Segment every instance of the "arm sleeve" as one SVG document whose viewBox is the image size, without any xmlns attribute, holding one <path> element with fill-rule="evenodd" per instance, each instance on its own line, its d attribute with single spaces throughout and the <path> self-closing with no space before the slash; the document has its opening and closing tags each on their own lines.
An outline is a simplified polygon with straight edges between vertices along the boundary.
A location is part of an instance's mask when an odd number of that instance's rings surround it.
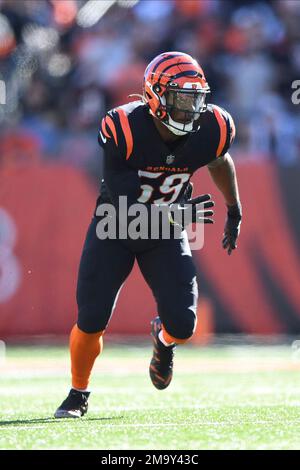
<svg viewBox="0 0 300 470">
<path fill-rule="evenodd" d="M 140 181 L 137 170 L 133 169 L 128 165 L 126 163 L 125 154 L 126 150 L 122 144 L 122 139 L 120 133 L 117 132 L 118 126 L 114 121 L 111 114 L 109 113 L 102 119 L 98 134 L 98 142 L 104 151 L 104 168 L 103 168 L 105 184 L 110 198 L 115 206 L 118 208 L 119 196 L 127 196 L 128 200 L 128 205 L 135 203 L 140 195 Z"/>
<path fill-rule="evenodd" d="M 137 202 L 141 192 L 140 185 L 140 179 L 137 170 L 130 168 L 124 161 L 121 155 L 116 152 L 109 152 L 105 149 L 104 154 L 104 180 L 110 197 L 114 205 L 118 208 L 119 196 L 127 196 L 128 206 Z"/>
</svg>

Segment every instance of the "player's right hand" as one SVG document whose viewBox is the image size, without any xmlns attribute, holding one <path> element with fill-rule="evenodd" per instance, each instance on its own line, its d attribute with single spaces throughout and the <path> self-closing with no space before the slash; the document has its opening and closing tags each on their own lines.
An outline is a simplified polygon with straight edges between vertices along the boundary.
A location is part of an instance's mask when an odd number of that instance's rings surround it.
<svg viewBox="0 0 300 470">
<path fill-rule="evenodd" d="M 192 199 L 188 200 L 186 204 L 192 205 L 192 222 L 201 223 L 214 223 L 214 221 L 211 217 L 215 213 L 211 210 L 205 210 L 214 206 L 214 201 L 211 200 L 211 194 L 205 194 L 196 197 Z"/>
<path fill-rule="evenodd" d="M 194 198 L 191 198 L 193 191 L 193 183 L 189 182 L 187 187 L 180 202 L 180 203 L 170 205 L 171 213 L 175 211 L 182 215 L 178 218 L 181 220 L 182 229 L 191 223 L 215 223 L 211 217 L 215 213 L 211 210 L 206 210 L 214 206 L 214 201 L 211 200 L 211 195 L 207 194 L 201 195 Z M 176 217 L 171 216 L 170 221 L 172 223 L 176 223 Z"/>
</svg>

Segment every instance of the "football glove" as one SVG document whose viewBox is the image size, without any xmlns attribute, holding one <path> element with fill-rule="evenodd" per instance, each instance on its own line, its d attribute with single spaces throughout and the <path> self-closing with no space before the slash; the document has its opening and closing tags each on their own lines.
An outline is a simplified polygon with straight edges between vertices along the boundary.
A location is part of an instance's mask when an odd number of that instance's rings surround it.
<svg viewBox="0 0 300 470">
<path fill-rule="evenodd" d="M 222 243 L 223 247 L 228 253 L 229 256 L 233 250 L 237 248 L 237 240 L 240 232 L 240 228 L 242 216 L 242 210 L 241 205 L 242 204 L 238 203 L 229 207 L 227 204 L 227 217 L 224 230 Z"/>
<path fill-rule="evenodd" d="M 170 205 L 170 215 L 169 219 L 171 224 L 177 225 L 179 220 L 181 225 L 183 229 L 188 225 L 195 222 L 200 223 L 214 223 L 213 219 L 209 218 L 215 213 L 211 210 L 205 210 L 214 206 L 214 202 L 211 199 L 211 194 L 206 194 L 198 196 L 192 199 L 193 187 L 193 183 L 189 182 L 189 183 L 179 203 L 175 203 Z M 188 213 L 188 217 L 186 214 L 187 204 L 191 210 Z M 176 217 L 172 216 L 175 215 L 175 211 L 177 212 Z"/>
</svg>

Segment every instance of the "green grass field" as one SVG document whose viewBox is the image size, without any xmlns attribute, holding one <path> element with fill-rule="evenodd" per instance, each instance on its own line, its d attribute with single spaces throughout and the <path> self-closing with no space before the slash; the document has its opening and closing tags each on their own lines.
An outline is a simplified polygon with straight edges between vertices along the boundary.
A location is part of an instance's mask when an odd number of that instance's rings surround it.
<svg viewBox="0 0 300 470">
<path fill-rule="evenodd" d="M 83 419 L 65 420 L 54 420 L 53 413 L 69 390 L 68 351 L 62 347 L 8 347 L 6 361 L 1 367 L 0 449 L 173 449 L 177 450 L 200 449 L 300 449 L 300 361 L 293 354 L 291 346 L 258 346 L 186 347 L 177 348 L 174 379 L 169 388 L 163 391 L 156 390 L 152 385 L 148 376 L 148 366 L 151 353 L 151 344 L 145 347 L 113 346 L 106 348 L 97 363 L 91 385 L 92 391 L 89 413 Z"/>
</svg>

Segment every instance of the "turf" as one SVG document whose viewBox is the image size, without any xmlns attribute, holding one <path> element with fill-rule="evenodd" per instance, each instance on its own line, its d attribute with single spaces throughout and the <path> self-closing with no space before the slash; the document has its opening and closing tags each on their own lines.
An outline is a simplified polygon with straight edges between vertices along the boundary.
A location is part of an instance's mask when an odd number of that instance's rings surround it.
<svg viewBox="0 0 300 470">
<path fill-rule="evenodd" d="M 1 366 L 0 392 L 1 398 L 0 427 L 0 449 L 173 449 L 177 450 L 200 449 L 300 449 L 300 363 L 290 346 L 274 346 L 189 347 L 177 348 L 174 379 L 169 388 L 163 391 L 156 390 L 152 385 L 148 376 L 148 365 L 152 347 L 129 347 L 125 345 L 117 347 L 107 347 L 97 364 L 91 385 L 93 392 L 90 399 L 90 409 L 85 418 L 73 420 L 54 420 L 53 413 L 69 390 L 68 353 L 64 347 L 38 347 L 18 348 L 8 347 L 6 361 Z"/>
</svg>

